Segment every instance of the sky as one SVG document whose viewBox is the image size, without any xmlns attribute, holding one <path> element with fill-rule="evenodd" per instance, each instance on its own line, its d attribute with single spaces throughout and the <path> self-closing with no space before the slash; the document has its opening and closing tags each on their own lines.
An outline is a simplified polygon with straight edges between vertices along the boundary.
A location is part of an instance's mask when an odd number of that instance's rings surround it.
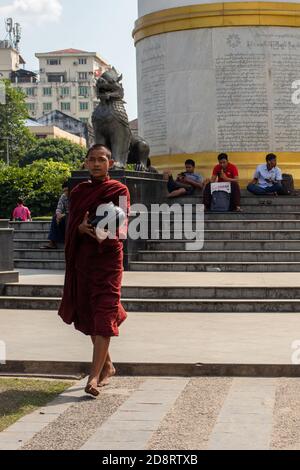
<svg viewBox="0 0 300 470">
<path fill-rule="evenodd" d="M 137 115 L 136 64 L 134 43 L 132 37 L 132 32 L 137 15 L 137 0 L 17 0 L 0 0 L 0 40 L 5 39 L 6 34 L 4 20 L 8 17 L 12 17 L 15 22 L 20 22 L 22 29 L 22 37 L 19 51 L 26 62 L 26 69 L 38 71 L 38 63 L 34 53 L 70 48 L 96 52 L 123 73 L 123 84 L 125 91 L 125 99 L 130 120 L 135 119 Z"/>
</svg>

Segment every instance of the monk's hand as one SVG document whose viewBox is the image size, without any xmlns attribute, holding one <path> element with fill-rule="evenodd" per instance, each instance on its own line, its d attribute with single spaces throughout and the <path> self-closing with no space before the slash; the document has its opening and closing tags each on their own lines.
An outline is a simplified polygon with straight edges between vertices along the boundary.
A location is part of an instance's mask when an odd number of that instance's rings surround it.
<svg viewBox="0 0 300 470">
<path fill-rule="evenodd" d="M 97 239 L 96 235 L 95 230 L 91 224 L 89 222 L 89 212 L 86 212 L 82 223 L 78 226 L 78 230 L 81 235 L 83 235 L 85 234 L 90 236 L 95 239 Z"/>
</svg>

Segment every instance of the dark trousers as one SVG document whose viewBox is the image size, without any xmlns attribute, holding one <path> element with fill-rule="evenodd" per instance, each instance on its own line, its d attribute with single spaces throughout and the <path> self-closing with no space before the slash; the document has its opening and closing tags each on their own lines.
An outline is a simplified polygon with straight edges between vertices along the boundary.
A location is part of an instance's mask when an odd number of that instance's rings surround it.
<svg viewBox="0 0 300 470">
<path fill-rule="evenodd" d="M 168 182 L 168 192 L 170 193 L 184 187 L 185 188 L 187 196 L 188 195 L 193 195 L 196 189 L 191 186 L 189 186 L 185 187 L 187 185 L 183 185 L 179 182 L 175 181 L 174 180 L 172 176 L 170 176 Z"/>
<path fill-rule="evenodd" d="M 65 239 L 66 221 L 66 217 L 62 218 L 58 225 L 56 218 L 56 214 L 52 219 L 48 240 L 58 243 L 64 243 Z"/>
<path fill-rule="evenodd" d="M 241 199 L 241 194 L 239 184 L 236 182 L 231 182 L 231 187 L 230 206 L 230 210 L 234 210 L 238 207 L 240 207 Z M 211 183 L 208 183 L 205 187 L 203 195 L 203 203 L 206 209 L 210 210 L 211 204 L 212 195 L 211 194 Z"/>
<path fill-rule="evenodd" d="M 282 191 L 282 187 L 281 184 L 277 183 L 272 185 L 272 186 L 265 188 L 263 188 L 256 184 L 251 183 L 251 184 L 248 185 L 247 190 L 252 193 L 256 195 L 266 195 L 272 193 L 279 193 Z"/>
</svg>

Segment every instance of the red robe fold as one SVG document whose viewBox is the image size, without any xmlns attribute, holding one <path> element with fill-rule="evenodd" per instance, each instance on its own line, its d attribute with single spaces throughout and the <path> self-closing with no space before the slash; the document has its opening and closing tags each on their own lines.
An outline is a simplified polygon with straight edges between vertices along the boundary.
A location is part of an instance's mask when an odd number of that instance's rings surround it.
<svg viewBox="0 0 300 470">
<path fill-rule="evenodd" d="M 121 303 L 121 286 L 123 271 L 123 244 L 118 238 L 114 240 L 107 239 L 101 244 L 88 235 L 80 235 L 77 228 L 82 222 L 87 211 L 90 213 L 90 219 L 94 218 L 97 208 L 101 204 L 112 202 L 119 207 L 119 196 L 127 197 L 127 211 L 129 215 L 130 201 L 130 195 L 127 187 L 121 183 L 108 177 L 103 181 L 92 180 L 79 184 L 72 192 L 70 198 L 70 207 L 65 247 L 66 263 L 66 273 L 63 297 L 59 310 L 59 315 L 65 323 L 70 324 L 74 323 L 76 329 L 87 335 L 108 337 L 119 336 L 119 325 L 126 319 L 127 315 Z"/>
</svg>

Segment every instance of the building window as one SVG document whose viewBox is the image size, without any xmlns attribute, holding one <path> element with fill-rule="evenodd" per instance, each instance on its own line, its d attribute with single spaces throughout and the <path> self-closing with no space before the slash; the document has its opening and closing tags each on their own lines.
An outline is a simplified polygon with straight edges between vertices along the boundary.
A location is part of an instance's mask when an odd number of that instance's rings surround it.
<svg viewBox="0 0 300 470">
<path fill-rule="evenodd" d="M 46 87 L 48 88 L 43 88 L 43 95 L 46 96 L 52 96 L 52 88 L 50 87 Z"/>
<path fill-rule="evenodd" d="M 87 111 L 89 108 L 89 103 L 87 102 L 80 102 L 80 111 Z"/>
<path fill-rule="evenodd" d="M 85 123 L 85 124 L 89 122 L 89 119 L 85 117 L 80 117 L 82 118 L 79 118 L 81 122 Z"/>
<path fill-rule="evenodd" d="M 79 94 L 80 96 L 84 96 L 87 97 L 89 93 L 88 92 L 88 87 L 82 86 L 80 86 L 79 89 Z"/>
<path fill-rule="evenodd" d="M 35 111 L 35 103 L 28 103 L 26 104 L 28 111 Z"/>
<path fill-rule="evenodd" d="M 65 102 L 67 103 L 62 102 L 61 105 L 61 110 L 64 111 L 70 111 L 71 109 L 71 103 L 69 102 Z"/>
<path fill-rule="evenodd" d="M 88 80 L 88 72 L 79 72 L 79 80 Z"/>
<path fill-rule="evenodd" d="M 35 96 L 35 88 L 26 88 L 26 95 L 29 96 Z"/>
<path fill-rule="evenodd" d="M 47 74 L 48 82 L 50 83 L 54 83 L 52 82 L 58 83 L 62 83 L 66 81 L 66 79 L 65 74 L 49 74 L 48 76 Z"/>
<path fill-rule="evenodd" d="M 61 95 L 64 96 L 69 96 L 70 94 L 70 89 L 67 87 L 62 87 L 61 90 Z"/>
<path fill-rule="evenodd" d="M 87 63 L 87 59 L 85 58 L 80 58 L 79 60 L 79 64 L 82 65 L 86 65 Z"/>
<path fill-rule="evenodd" d="M 61 60 L 59 59 L 48 59 L 47 61 L 47 65 L 61 65 Z"/>
<path fill-rule="evenodd" d="M 52 103 L 45 103 L 44 102 L 43 107 L 44 112 L 52 111 Z"/>
</svg>

